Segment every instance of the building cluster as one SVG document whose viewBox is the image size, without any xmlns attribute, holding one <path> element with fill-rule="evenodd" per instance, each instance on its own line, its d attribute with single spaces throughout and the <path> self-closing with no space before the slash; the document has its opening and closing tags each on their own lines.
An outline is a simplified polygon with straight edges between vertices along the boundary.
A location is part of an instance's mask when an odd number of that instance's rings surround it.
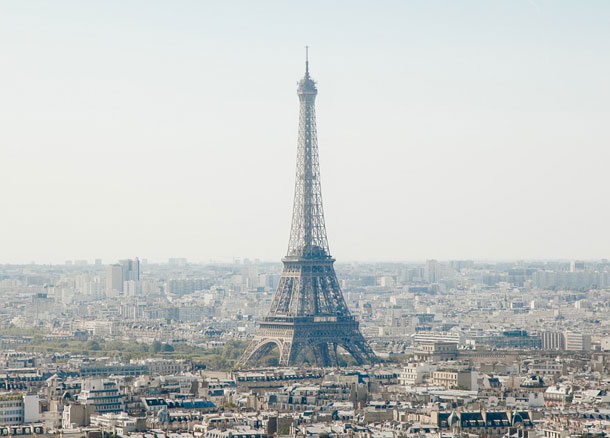
<svg viewBox="0 0 610 438">
<path fill-rule="evenodd" d="M 423 264 L 357 264 L 337 265 L 338 276 L 348 305 L 375 351 L 384 355 L 409 352 L 421 339 L 457 341 L 460 348 L 490 348 L 570 351 L 609 350 L 610 320 L 606 317 L 610 311 L 610 292 L 604 283 L 539 284 L 536 280 L 536 273 L 603 276 L 610 272 L 610 266 L 605 259 L 599 262 L 477 263 L 470 261 L 441 262 L 430 260 Z M 87 336 L 147 343 L 157 341 L 182 341 L 202 346 L 231 339 L 247 339 L 255 332 L 257 322 L 268 311 L 281 271 L 281 265 L 246 260 L 230 264 L 191 265 L 184 259 L 172 259 L 168 264 L 153 264 L 135 258 L 104 266 L 98 259 L 94 264 L 78 261 L 61 266 L 35 265 L 0 265 L 0 290 L 5 304 L 0 310 L 0 328 L 32 329 L 55 339 Z M 10 329 L 0 333 L 0 346 L 24 340 L 9 337 Z"/>
<path fill-rule="evenodd" d="M 449 437 L 472 436 L 499 437 L 541 437 L 608 436 L 610 430 L 610 355 L 602 353 L 505 354 L 460 350 L 451 359 L 434 356 L 448 344 L 440 341 L 423 344 L 421 349 L 431 354 L 400 364 L 382 363 L 370 366 L 338 368 L 264 368 L 226 372 L 196 369 L 186 360 L 152 359 L 122 363 L 106 358 L 65 357 L 55 354 L 3 351 L 0 355 L 0 434 L 7 436 L 91 436 L 211 438 L 239 436 L 243 438 L 272 437 Z M 439 344 L 429 351 L 424 346 Z"/>
<path fill-rule="evenodd" d="M 245 260 L 227 264 L 192 264 L 184 259 L 173 259 L 163 265 L 132 258 L 108 265 L 78 261 L 63 265 L 0 265 L 0 416 L 0 436 L 113 436 L 141 438 L 258 438 L 275 436 L 350 437 L 455 437 L 462 436 L 559 438 L 610 435 L 610 290 L 605 280 L 610 270 L 608 261 L 483 263 L 468 261 L 441 262 L 432 260 L 419 264 L 337 264 L 336 270 L 347 303 L 380 362 L 369 366 L 351 366 L 347 355 L 342 368 L 277 368 L 273 350 L 255 369 L 233 370 L 236 356 L 226 357 L 223 366 L 206 361 L 205 355 L 195 361 L 171 352 L 179 346 L 217 352 L 232 341 L 250 341 L 260 320 L 268 310 L 283 267 L 279 264 Z M 130 357 L 97 349 L 104 344 L 137 346 L 142 349 Z M 88 352 L 76 352 L 69 346 L 86 344 Z"/>
</svg>

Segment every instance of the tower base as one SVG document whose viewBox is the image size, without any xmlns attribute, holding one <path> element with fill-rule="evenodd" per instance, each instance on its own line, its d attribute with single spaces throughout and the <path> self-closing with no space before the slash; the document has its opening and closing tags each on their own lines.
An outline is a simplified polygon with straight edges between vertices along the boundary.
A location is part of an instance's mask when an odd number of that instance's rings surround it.
<svg viewBox="0 0 610 438">
<path fill-rule="evenodd" d="M 358 323 L 353 316 L 325 315 L 316 316 L 294 317 L 268 316 L 261 321 L 258 332 L 238 361 L 237 367 L 243 367 L 249 362 L 254 362 L 270 352 L 276 345 L 279 350 L 279 366 L 286 366 L 298 365 L 302 363 L 302 354 L 308 351 L 312 351 L 315 365 L 327 367 L 339 365 L 337 350 L 340 346 L 351 355 L 358 364 L 372 363 L 376 361 L 376 356 L 360 332 Z"/>
</svg>

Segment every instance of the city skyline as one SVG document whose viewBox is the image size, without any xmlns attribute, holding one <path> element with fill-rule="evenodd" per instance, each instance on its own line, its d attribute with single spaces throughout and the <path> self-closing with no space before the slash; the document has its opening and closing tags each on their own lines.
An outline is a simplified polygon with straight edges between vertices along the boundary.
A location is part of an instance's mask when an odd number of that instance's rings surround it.
<svg viewBox="0 0 610 438">
<path fill-rule="evenodd" d="M 609 196 L 610 2 L 562 0 L 462 0 L 308 1 L 144 0 L 89 2 L 74 0 L 0 1 L 0 230 L 0 437 L 34 438 L 610 438 L 610 209 Z"/>
<path fill-rule="evenodd" d="M 0 263 L 63 263 L 65 259 L 112 260 L 139 255 L 155 261 L 180 256 L 194 261 L 223 260 L 245 256 L 274 262 L 285 252 L 293 184 L 294 124 L 291 85 L 301 70 L 302 46 L 310 44 L 322 95 L 317 112 L 326 120 L 320 132 L 328 228 L 332 253 L 341 261 L 584 259 L 604 259 L 610 246 L 605 166 L 609 157 L 606 101 L 610 91 L 606 82 L 610 7 L 601 1 L 586 9 L 569 2 L 522 1 L 496 5 L 468 1 L 461 5 L 388 2 L 383 9 L 355 2 L 346 21 L 343 8 L 314 2 L 306 12 L 271 2 L 262 5 L 184 2 L 181 10 L 159 2 L 93 5 L 4 2 L 0 7 L 0 37 L 12 44 L 4 46 L 0 82 L 6 87 L 0 110 L 3 127 L 0 137 L 5 208 L 0 221 Z M 315 33 L 299 23 L 316 22 Z"/>
</svg>

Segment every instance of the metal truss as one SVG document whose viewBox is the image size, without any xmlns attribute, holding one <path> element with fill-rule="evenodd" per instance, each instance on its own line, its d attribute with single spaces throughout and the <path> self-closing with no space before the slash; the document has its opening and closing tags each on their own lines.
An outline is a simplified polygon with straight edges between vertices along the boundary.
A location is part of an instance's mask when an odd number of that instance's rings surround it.
<svg viewBox="0 0 610 438">
<path fill-rule="evenodd" d="M 300 104 L 299 130 L 295 190 L 292 223 L 287 255 L 283 260 L 284 269 L 268 315 L 261 323 L 257 334 L 239 360 L 239 368 L 262 357 L 277 346 L 280 352 L 279 365 L 298 365 L 305 351 L 313 352 L 316 363 L 321 366 L 338 366 L 337 348 L 342 346 L 359 364 L 375 362 L 376 356 L 360 332 L 359 325 L 348 309 L 337 279 L 329 249 L 326 232 L 322 201 L 315 111 L 316 83 L 310 78 L 307 58 L 305 76 L 299 83 L 297 92 Z"/>
<path fill-rule="evenodd" d="M 308 62 L 305 76 L 299 83 L 297 94 L 300 102 L 299 131 L 297 153 L 297 161 L 292 223 L 288 249 L 288 256 L 311 258 L 330 257 L 323 211 L 318 150 L 315 108 L 315 100 L 317 93 L 316 83 L 309 77 Z"/>
</svg>

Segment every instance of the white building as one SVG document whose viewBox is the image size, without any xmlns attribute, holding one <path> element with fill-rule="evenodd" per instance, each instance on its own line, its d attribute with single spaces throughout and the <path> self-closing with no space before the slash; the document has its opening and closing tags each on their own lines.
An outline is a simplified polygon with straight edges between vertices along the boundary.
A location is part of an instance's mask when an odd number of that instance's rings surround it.
<svg viewBox="0 0 610 438">
<path fill-rule="evenodd" d="M 564 335 L 560 332 L 555 332 L 547 331 L 542 333 L 542 348 L 545 350 L 562 350 L 565 348 Z"/>
<path fill-rule="evenodd" d="M 40 421 L 40 412 L 39 397 L 36 395 L 26 395 L 19 393 L 2 393 L 0 396 L 0 425 L 14 425 L 34 423 Z"/>
<path fill-rule="evenodd" d="M 565 344 L 565 351 L 589 351 L 591 348 L 591 337 L 588 335 L 584 335 L 579 333 L 575 333 L 566 331 L 564 334 Z"/>
<path fill-rule="evenodd" d="M 146 365 L 150 374 L 153 375 L 174 375 L 179 374 L 188 370 L 189 369 L 189 365 L 186 361 L 182 360 L 175 360 L 159 358 L 151 358 L 143 360 L 137 361 L 137 363 L 142 365 Z"/>
<path fill-rule="evenodd" d="M 426 379 L 429 373 L 435 368 L 429 364 L 425 363 L 415 363 L 413 364 L 409 364 L 405 366 L 399 376 L 399 380 L 400 384 L 409 386 L 422 384 Z"/>
<path fill-rule="evenodd" d="M 122 292 L 123 288 L 123 270 L 121 264 L 113 264 L 107 266 L 106 271 L 106 290 L 109 292 Z"/>
<path fill-rule="evenodd" d="M 92 405 L 97 413 L 120 412 L 124 409 L 123 397 L 119 392 L 116 382 L 110 380 L 98 379 L 89 379 L 84 381 L 81 392 L 78 396 L 78 400 L 85 404 Z"/>
</svg>

